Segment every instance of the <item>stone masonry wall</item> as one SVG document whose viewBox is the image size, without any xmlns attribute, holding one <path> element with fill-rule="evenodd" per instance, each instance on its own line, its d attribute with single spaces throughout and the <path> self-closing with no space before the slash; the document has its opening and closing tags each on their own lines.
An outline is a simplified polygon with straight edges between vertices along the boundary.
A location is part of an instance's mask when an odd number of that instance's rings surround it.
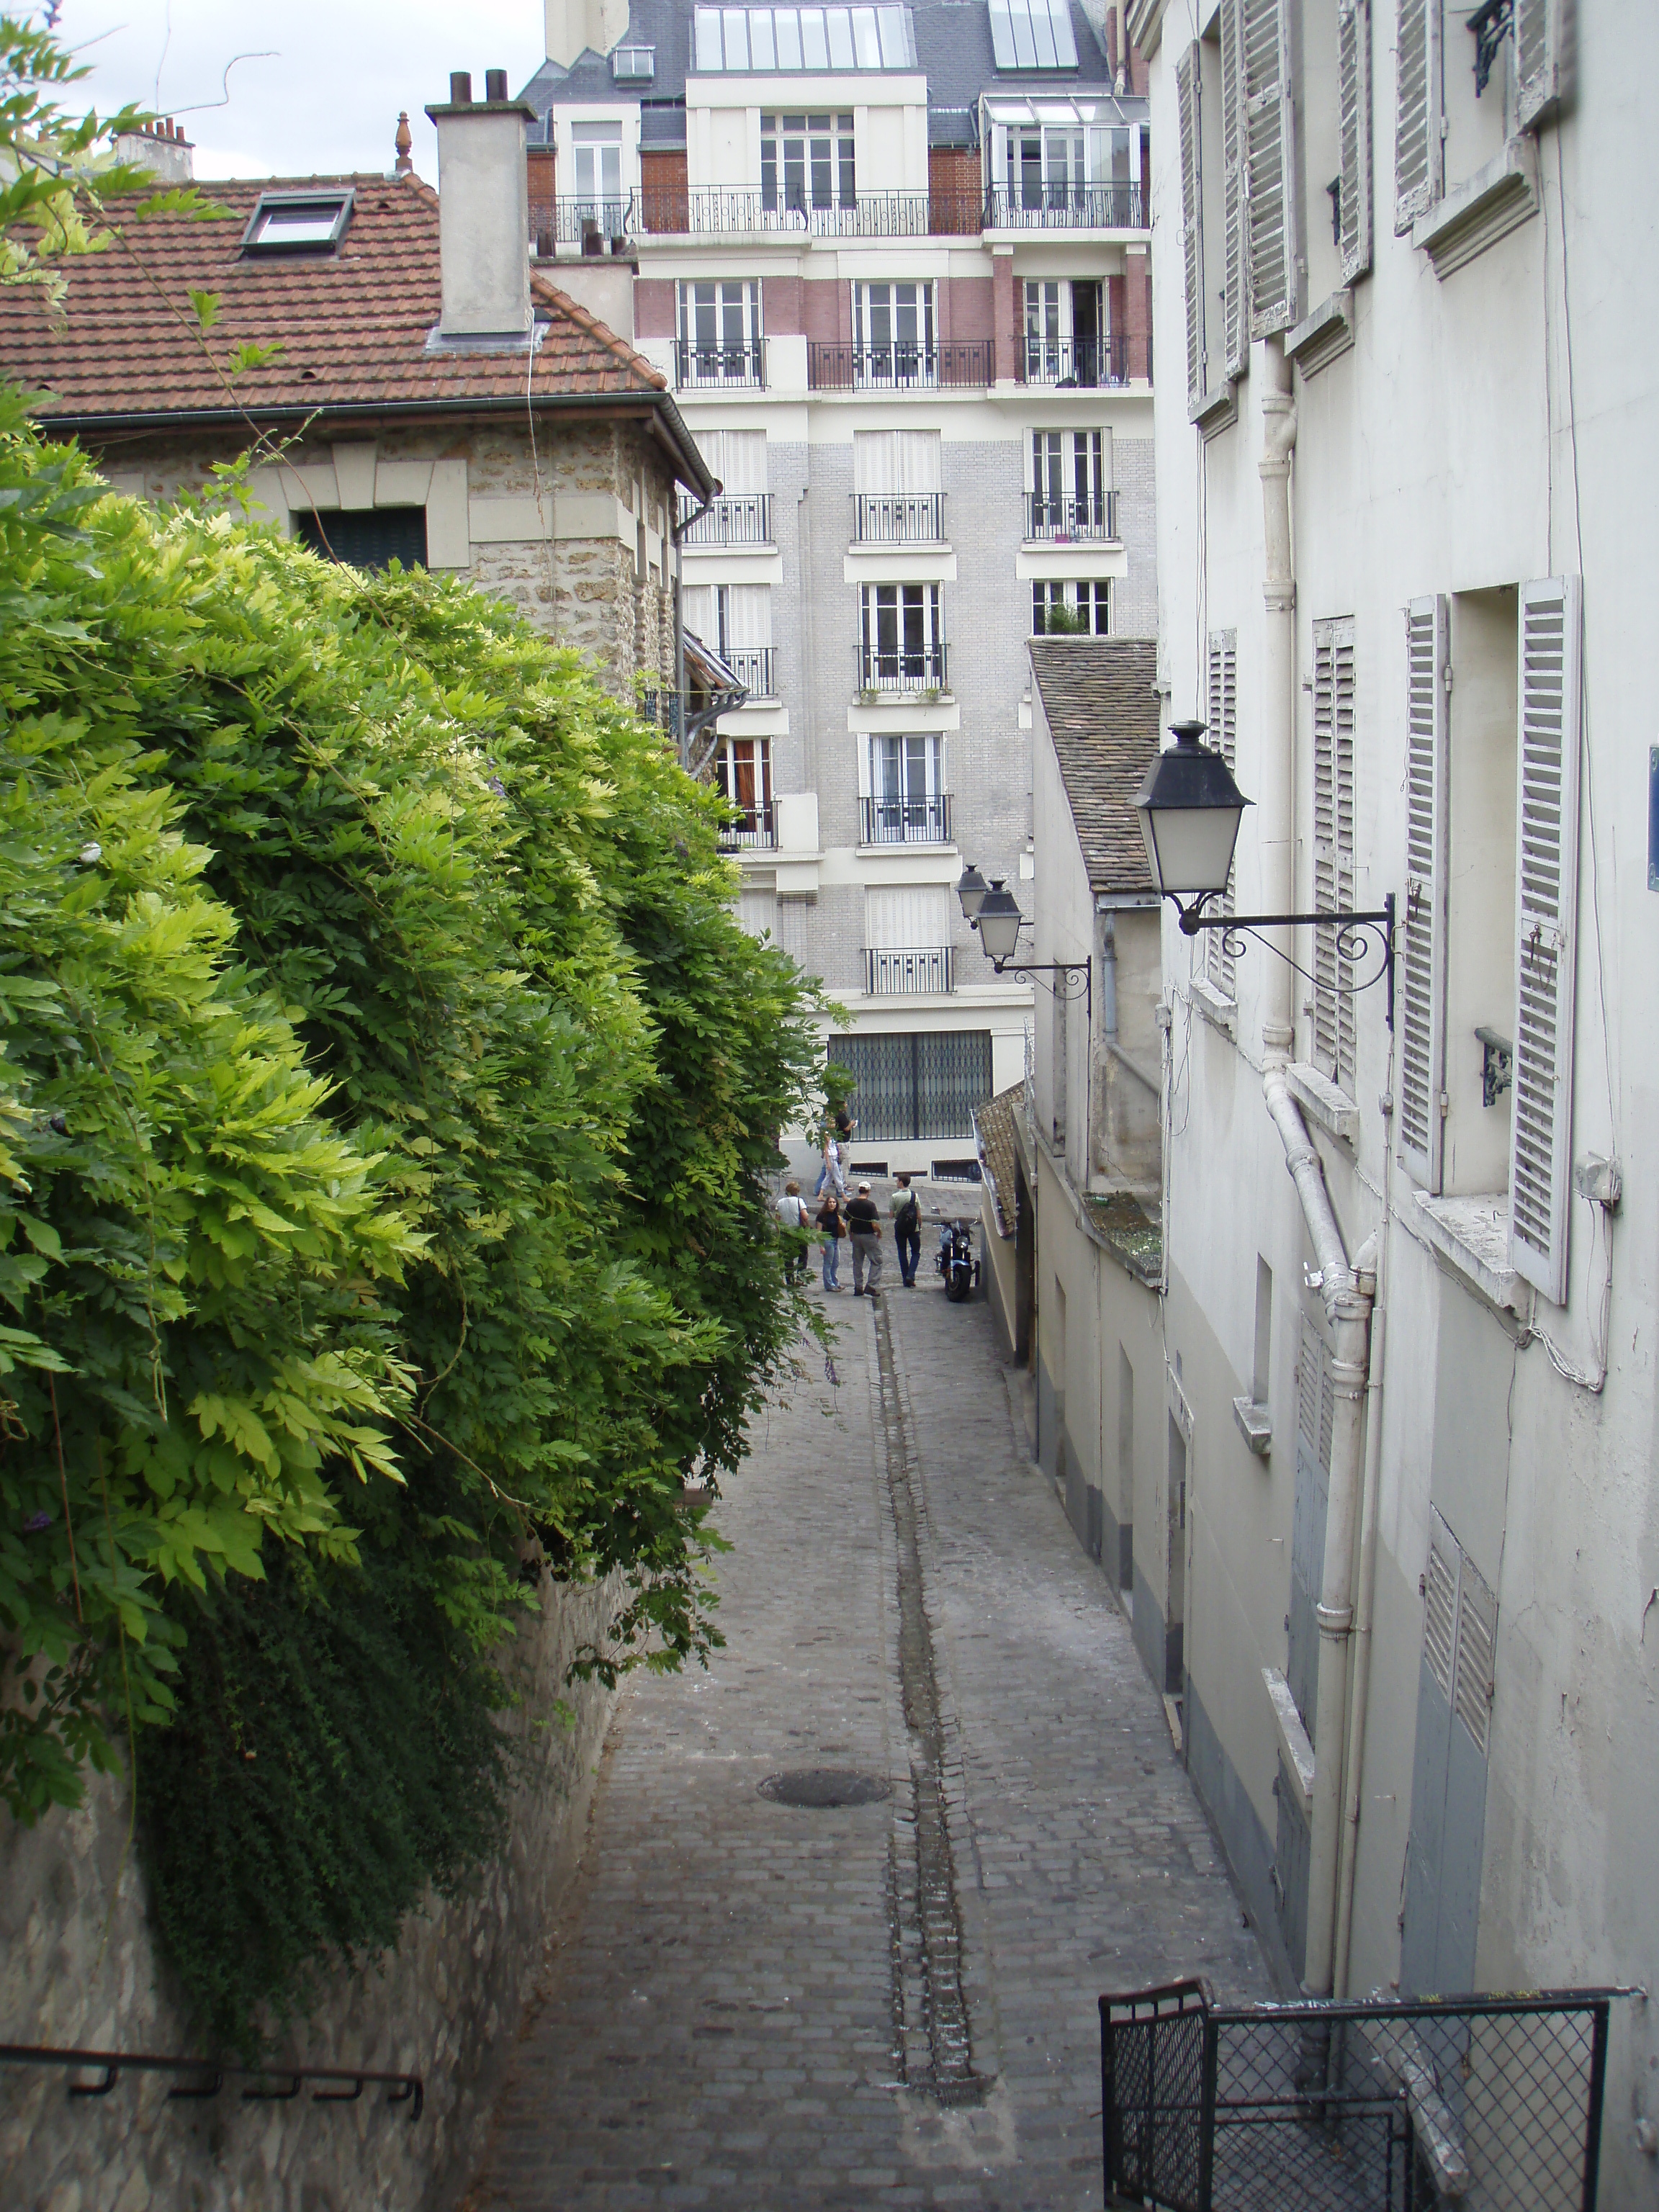
<svg viewBox="0 0 1659 2212">
<path fill-rule="evenodd" d="M 64 2069 L 0 2066 L 0 2200 L 13 2212 L 434 2212 L 456 2200 L 483 2144 L 497 2077 L 515 2032 L 552 1900 L 580 1847 L 611 1697 L 596 1686 L 563 1686 L 571 1654 L 601 1630 L 615 1591 L 546 1586 L 543 1617 L 526 1630 L 512 1662 L 523 1701 L 507 1722 L 526 1760 L 507 1847 L 469 1895 L 451 1903 L 434 1899 L 408 1920 L 397 1948 L 364 1972 L 334 1981 L 315 2019 L 276 2047 L 297 2062 L 421 2073 L 425 2113 L 415 2123 L 376 2090 L 351 2103 L 243 2102 L 234 2077 L 214 2100 L 168 2102 L 167 2076 L 124 2076 L 106 2098 L 70 2100 Z M 150 1937 L 142 1877 L 127 1842 L 129 1801 L 124 1784 L 98 1784 L 83 1808 L 23 1831 L 0 1813 L 0 2041 L 175 2054 L 200 2052 Z M 550 1717 L 561 1698 L 574 1717 L 568 1726 Z"/>
</svg>

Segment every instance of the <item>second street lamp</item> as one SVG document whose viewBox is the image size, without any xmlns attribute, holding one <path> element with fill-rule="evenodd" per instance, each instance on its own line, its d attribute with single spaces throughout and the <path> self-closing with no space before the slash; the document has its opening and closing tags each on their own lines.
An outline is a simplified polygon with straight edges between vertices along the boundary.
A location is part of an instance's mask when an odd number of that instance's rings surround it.
<svg viewBox="0 0 1659 2212">
<path fill-rule="evenodd" d="M 1001 879 L 994 879 L 978 903 L 976 925 L 983 950 L 998 975 L 1003 974 L 1015 957 L 1020 933 L 1026 924 L 1014 896 Z M 1075 962 L 1020 962 L 1011 970 L 1016 981 L 1041 981 L 1052 995 L 1063 1000 L 1074 1000 L 1076 982 L 1081 980 L 1085 1001 L 1091 1024 L 1091 959 Z M 1060 979 L 1056 983 L 1047 981 L 1049 976 Z"/>
<path fill-rule="evenodd" d="M 1246 934 L 1255 936 L 1300 974 L 1308 975 L 1294 959 L 1260 935 L 1263 929 L 1306 926 L 1335 930 L 1338 957 L 1351 964 L 1381 955 L 1376 971 L 1351 987 L 1360 989 L 1387 978 L 1387 1026 L 1394 1028 L 1395 896 L 1389 893 L 1381 909 L 1243 915 L 1205 914 L 1205 904 L 1226 894 L 1243 811 L 1252 803 L 1241 793 L 1222 755 L 1200 743 L 1206 725 L 1189 721 L 1171 726 L 1176 745 L 1159 752 L 1134 799 L 1154 884 L 1176 906 L 1181 931 L 1191 938 L 1204 930 L 1219 930 L 1230 954 L 1243 953 Z"/>
</svg>

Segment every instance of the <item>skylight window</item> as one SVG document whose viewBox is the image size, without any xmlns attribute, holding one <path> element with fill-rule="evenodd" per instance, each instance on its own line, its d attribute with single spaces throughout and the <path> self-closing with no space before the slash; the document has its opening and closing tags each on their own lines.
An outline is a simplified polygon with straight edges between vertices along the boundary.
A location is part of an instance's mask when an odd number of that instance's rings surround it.
<svg viewBox="0 0 1659 2212">
<path fill-rule="evenodd" d="M 328 251 L 338 242 L 350 218 L 355 198 L 351 189 L 344 188 L 332 192 L 262 193 L 243 235 L 242 251 L 246 253 L 279 254 L 283 252 Z"/>
<path fill-rule="evenodd" d="M 694 16 L 695 69 L 699 73 L 738 72 L 769 74 L 801 71 L 906 70 L 916 67 L 913 27 L 908 6 L 886 4 L 875 6 L 696 7 Z M 1076 62 L 1064 0 L 1051 0 L 1062 12 L 1068 55 Z M 1044 8 L 1050 0 L 1019 0 L 1021 5 Z"/>
<path fill-rule="evenodd" d="M 988 0 L 995 66 L 1000 70 L 1030 70 L 1078 67 L 1078 58 L 1068 0 Z"/>
</svg>

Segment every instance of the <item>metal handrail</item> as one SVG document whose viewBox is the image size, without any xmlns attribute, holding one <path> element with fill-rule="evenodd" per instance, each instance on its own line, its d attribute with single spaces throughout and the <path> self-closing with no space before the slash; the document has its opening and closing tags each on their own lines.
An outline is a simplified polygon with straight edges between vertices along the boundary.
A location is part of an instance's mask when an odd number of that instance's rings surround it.
<svg viewBox="0 0 1659 2212">
<path fill-rule="evenodd" d="M 915 799 L 875 795 L 860 798 L 860 844 L 866 846 L 951 842 L 951 798 L 950 793 L 935 793 Z"/>
<path fill-rule="evenodd" d="M 948 689 L 947 647 L 942 640 L 929 645 L 887 648 L 866 647 L 860 650 L 859 663 L 862 689 L 911 692 Z"/>
<path fill-rule="evenodd" d="M 682 510 L 691 516 L 689 520 L 683 520 L 680 541 L 684 545 L 754 545 L 771 543 L 771 496 L 769 493 L 723 495 L 702 508 Z"/>
<path fill-rule="evenodd" d="M 1080 495 L 1028 493 L 1026 536 L 1028 540 L 1092 539 L 1115 540 L 1117 536 L 1117 493 L 1113 490 Z"/>
<path fill-rule="evenodd" d="M 245 2077 L 257 2083 L 282 2081 L 289 2086 L 278 2089 L 255 2087 L 241 2090 L 241 2097 L 247 2101 L 288 2101 L 297 2098 L 303 2081 L 350 2083 L 350 2087 L 316 2090 L 312 2102 L 352 2102 L 360 2099 L 367 2084 L 388 2084 L 387 2105 L 409 2103 L 411 2123 L 422 2117 L 424 2096 L 422 2075 L 367 2069 L 274 2064 L 258 2067 L 212 2059 L 65 2047 L 0 2044 L 0 2062 L 101 2070 L 105 2078 L 98 2083 L 68 2083 L 70 2098 L 100 2098 L 109 2094 L 124 2072 L 161 2072 L 201 2077 L 198 2085 L 170 2088 L 168 2099 L 191 2100 L 217 2097 L 228 2077 Z"/>
<path fill-rule="evenodd" d="M 776 846 L 776 830 L 773 801 L 748 802 L 731 801 L 740 818 L 721 825 L 717 834 L 717 842 L 722 849 L 771 849 Z"/>
<path fill-rule="evenodd" d="M 751 699 L 775 697 L 775 647 L 727 647 L 720 654 Z"/>
<path fill-rule="evenodd" d="M 933 342 L 901 340 L 883 344 L 858 344 L 839 342 L 811 342 L 808 349 L 808 386 L 816 390 L 897 390 L 987 387 L 992 381 L 992 341 Z"/>
<path fill-rule="evenodd" d="M 1123 182 L 1083 184 L 1054 181 L 992 187 L 987 193 L 984 221 L 985 229 L 1099 229 L 1138 230 L 1145 228 L 1143 195 L 1139 185 Z"/>
<path fill-rule="evenodd" d="M 765 339 L 757 337 L 735 345 L 716 344 L 706 345 L 680 337 L 676 342 L 676 384 L 681 387 L 738 386 L 765 386 Z"/>
<path fill-rule="evenodd" d="M 1121 386 L 1130 380 L 1127 337 L 1119 334 L 1087 337 L 1049 337 L 1027 331 L 1023 341 L 1023 374 L 1024 382 L 1084 388 Z"/>
<path fill-rule="evenodd" d="M 553 201 L 553 224 L 532 221 L 532 236 L 538 244 L 550 235 L 554 244 L 581 244 L 585 239 L 618 240 L 633 234 L 634 201 L 632 194 L 560 196 Z"/>
<path fill-rule="evenodd" d="M 871 996 L 903 995 L 951 993 L 954 988 L 952 949 L 951 945 L 906 948 L 864 948 L 866 994 Z"/>
<path fill-rule="evenodd" d="M 943 537 L 943 492 L 932 493 L 854 494 L 854 542 L 886 544 L 942 542 Z"/>
<path fill-rule="evenodd" d="M 977 196 L 956 192 L 906 191 L 856 195 L 851 202 L 840 197 L 822 204 L 774 189 L 722 190 L 657 185 L 629 197 L 626 228 L 629 236 L 726 236 L 785 234 L 847 238 L 901 237 L 977 234 L 984 213 Z"/>
</svg>

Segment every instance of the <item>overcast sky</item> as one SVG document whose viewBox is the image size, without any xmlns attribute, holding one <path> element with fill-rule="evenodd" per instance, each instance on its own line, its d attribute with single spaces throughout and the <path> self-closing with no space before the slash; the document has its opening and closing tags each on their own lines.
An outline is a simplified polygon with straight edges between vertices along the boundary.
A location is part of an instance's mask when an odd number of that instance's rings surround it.
<svg viewBox="0 0 1659 2212">
<path fill-rule="evenodd" d="M 520 91 L 544 57 L 544 13 L 538 0 L 62 0 L 58 33 L 93 71 L 77 92 L 104 112 L 133 100 L 178 118 L 196 145 L 196 175 L 204 178 L 389 171 L 398 112 L 410 112 L 416 171 L 436 182 L 435 139 L 423 107 L 446 98 L 451 70 L 470 70 L 479 97 L 486 67 L 505 67 L 512 92 Z M 227 102 L 223 72 L 237 54 L 258 55 L 230 68 Z"/>
</svg>

